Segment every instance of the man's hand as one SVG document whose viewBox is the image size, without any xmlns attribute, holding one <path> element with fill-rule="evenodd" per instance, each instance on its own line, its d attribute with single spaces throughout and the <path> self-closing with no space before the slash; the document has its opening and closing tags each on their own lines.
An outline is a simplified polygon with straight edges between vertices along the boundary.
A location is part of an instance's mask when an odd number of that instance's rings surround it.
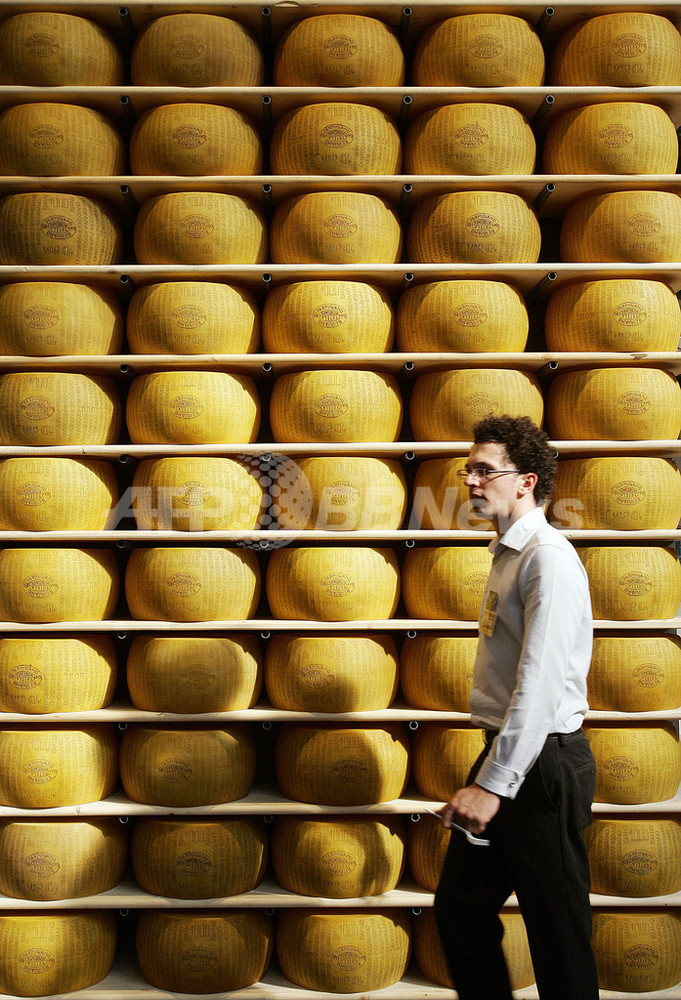
<svg viewBox="0 0 681 1000">
<path fill-rule="evenodd" d="M 457 791 L 450 801 L 444 806 L 440 813 L 444 827 L 449 829 L 452 822 L 456 823 L 475 834 L 481 834 L 499 809 L 500 803 L 499 796 L 474 783 Z"/>
</svg>

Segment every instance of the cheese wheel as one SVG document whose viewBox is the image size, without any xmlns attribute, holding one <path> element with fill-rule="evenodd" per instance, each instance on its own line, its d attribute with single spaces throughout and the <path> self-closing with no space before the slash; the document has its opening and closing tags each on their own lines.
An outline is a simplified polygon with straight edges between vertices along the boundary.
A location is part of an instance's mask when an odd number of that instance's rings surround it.
<svg viewBox="0 0 681 1000">
<path fill-rule="evenodd" d="M 127 317 L 127 339 L 132 353 L 185 354 L 242 354 L 256 352 L 260 334 L 260 319 L 255 297 L 247 290 L 221 283 L 193 281 L 178 281 L 147 285 L 135 291 L 130 302 Z"/>
<path fill-rule="evenodd" d="M 409 958 L 411 939 L 409 914 L 397 909 L 320 911 L 289 909 L 280 911 L 277 919 L 276 938 L 277 955 L 284 975 L 293 983 L 306 989 L 337 993 L 362 993 L 383 988 L 400 981 L 406 970 Z"/>
<path fill-rule="evenodd" d="M 491 555 L 486 547 L 466 545 L 413 548 L 407 551 L 402 568 L 402 593 L 408 617 L 425 619 L 447 619 L 471 621 L 477 620 L 492 561 Z"/>
<path fill-rule="evenodd" d="M 410 218 L 407 234 L 407 259 L 415 263 L 473 263 L 477 264 L 512 263 L 536 263 L 539 259 L 541 235 L 537 217 L 524 200 L 517 194 L 496 191 L 458 191 L 424 198 L 417 205 Z"/>
<path fill-rule="evenodd" d="M 277 86 L 342 87 L 399 87 L 404 83 L 405 63 L 400 44 L 390 28 L 379 19 L 354 13 L 331 13 L 305 17 L 293 24 L 284 32 L 275 52 L 274 63 L 274 81 Z"/>
<path fill-rule="evenodd" d="M 275 708 L 291 711 L 340 713 L 379 710 L 390 707 L 396 693 L 398 681 L 397 649 L 391 636 L 345 634 L 294 636 L 280 633 L 270 637 L 265 654 L 264 677 L 269 700 Z"/>
<path fill-rule="evenodd" d="M 259 47 L 251 35 L 239 22 L 226 17 L 192 11 L 186 11 L 156 18 L 142 30 L 136 39 L 131 58 L 131 80 L 134 86 L 153 87 L 256 87 L 264 83 L 264 66 L 262 54 Z"/>
<path fill-rule="evenodd" d="M 111 911 L 76 910 L 76 911 L 21 914 L 11 912 L 0 915 L 0 949 L 4 957 L 0 974 L 0 992 L 24 997 L 62 994 L 84 989 L 100 982 L 108 975 L 114 961 L 117 936 L 115 914 Z"/>
<path fill-rule="evenodd" d="M 136 122 L 130 140 L 130 164 L 132 174 L 155 175 L 253 175 L 262 173 L 263 150 L 260 135 L 250 120 L 237 110 L 219 105 L 193 103 L 163 105 L 144 112 Z"/>
<path fill-rule="evenodd" d="M 384 111 L 367 105 L 337 102 L 306 105 L 285 113 L 278 121 L 273 132 L 270 147 L 270 163 L 273 174 L 298 175 L 395 175 L 401 172 L 401 143 L 399 134 L 392 120 Z"/>
<path fill-rule="evenodd" d="M 420 115 L 409 127 L 404 146 L 405 173 L 412 174 L 501 175 L 528 175 L 533 173 L 536 154 L 536 143 L 530 126 L 522 114 L 515 109 L 504 105 L 481 103 L 447 105 L 430 110 Z"/>
<path fill-rule="evenodd" d="M 288 620 L 347 621 L 392 618 L 399 600 L 400 578 L 397 559 L 392 548 L 334 547 L 306 547 L 279 549 L 272 552 L 267 566 L 266 581 L 267 598 L 273 617 Z"/>
<path fill-rule="evenodd" d="M 192 370 L 160 372 L 138 376 L 131 384 L 126 403 L 126 420 L 131 439 L 135 443 L 199 444 L 210 443 L 237 443 L 254 441 L 258 433 L 260 421 L 260 400 L 253 380 L 248 377 L 220 372 Z"/>
<path fill-rule="evenodd" d="M 404 729 L 400 723 L 372 724 L 317 725 L 312 723 L 283 723 L 275 747 L 275 764 L 278 783 L 283 794 L 292 800 L 326 805 L 353 806 L 384 802 L 398 798 L 404 790 L 409 772 L 409 748 Z"/>
<path fill-rule="evenodd" d="M 102 176 L 124 174 L 126 165 L 126 146 L 122 138 L 108 117 L 95 110 L 75 105 L 54 103 L 36 103 L 13 106 L 0 113 L 0 172 L 9 175 L 53 176 L 77 175 Z"/>
<path fill-rule="evenodd" d="M 672 722 L 637 726 L 605 727 L 590 725 L 584 728 L 596 763 L 596 784 L 595 801 L 627 805 L 666 800 L 674 796 L 681 780 L 681 751 L 678 734 Z"/>
<path fill-rule="evenodd" d="M 425 529 L 450 530 L 492 530 L 492 523 L 476 514 L 471 505 L 468 488 L 459 474 L 466 467 L 467 457 L 463 456 L 456 458 L 441 458 L 422 461 L 417 468 L 412 490 L 412 508 L 408 527 Z"/>
<path fill-rule="evenodd" d="M 677 818 L 605 818 L 597 817 L 585 831 L 584 836 L 589 856 L 592 892 L 637 898 L 666 895 L 681 891 L 681 821 Z"/>
<path fill-rule="evenodd" d="M 439 352 L 498 352 L 509 353 L 522 352 L 527 342 L 529 327 L 527 310 L 522 296 L 510 285 L 498 281 L 444 280 L 414 286 L 403 293 L 399 301 L 397 313 L 397 344 L 400 351 Z"/>
<path fill-rule="evenodd" d="M 456 727 L 446 724 L 428 722 L 421 725 L 412 738 L 412 775 L 420 794 L 436 801 L 449 801 L 455 792 L 466 784 L 469 772 L 485 746 L 482 729 L 461 726 Z"/>
<path fill-rule="evenodd" d="M 574 201 L 568 208 L 564 216 L 560 233 L 560 253 L 562 261 L 588 263 L 620 262 L 633 263 L 653 263 L 681 259 L 681 198 L 678 194 L 659 190 L 626 190 L 588 196 Z"/>
<path fill-rule="evenodd" d="M 108 528 L 113 524 L 118 495 L 116 476 L 111 465 L 104 461 L 52 457 L 48 458 L 11 458 L 0 461 L 0 530 L 46 531 L 63 530 L 98 530 Z"/>
<path fill-rule="evenodd" d="M 111 637 L 95 635 L 52 636 L 32 636 L 6 637 L 0 639 L 0 711 L 33 714 L 90 711 L 107 707 L 113 698 L 117 677 L 117 657 Z"/>
<path fill-rule="evenodd" d="M 642 633 L 631 635 L 594 635 L 592 660 L 588 680 L 588 700 L 592 710 L 628 712 L 663 711 L 677 708 L 681 703 L 681 638 L 671 634 Z"/>
<path fill-rule="evenodd" d="M 260 573 L 256 556 L 252 550 L 194 546 L 188 547 L 137 548 L 131 553 L 125 576 L 125 593 L 132 618 L 150 620 L 191 621 L 236 620 L 251 618 L 257 607 L 260 594 Z"/>
<path fill-rule="evenodd" d="M 281 528 L 292 530 L 320 529 L 334 531 L 373 530 L 393 530 L 401 527 L 406 507 L 407 483 L 400 464 L 396 461 L 362 457 L 322 457 L 298 458 L 295 474 L 286 466 L 280 466 L 274 476 L 274 491 L 276 502 L 271 509 Z M 0 483 L 2 478 L 0 463 Z"/>
<path fill-rule="evenodd" d="M 262 655 L 256 638 L 250 635 L 216 636 L 186 636 L 174 635 L 135 636 L 129 650 L 126 667 L 127 683 L 131 699 L 136 708 L 148 711 L 184 714 L 237 711 L 252 707 L 258 699 L 262 681 Z"/>
<path fill-rule="evenodd" d="M 254 203 L 232 194 L 209 192 L 169 192 L 151 198 L 143 204 L 138 214 L 134 231 L 134 245 L 137 262 L 141 264 L 257 264 L 267 260 L 267 230 L 262 212 Z M 0 203 L 0 219 L 3 207 Z"/>
<path fill-rule="evenodd" d="M 561 115 L 548 129 L 543 145 L 543 168 L 545 173 L 574 174 L 662 174 L 675 173 L 679 152 L 675 127 L 670 117 L 662 108 L 649 104 L 630 102 L 606 102 L 570 110 Z"/>
<path fill-rule="evenodd" d="M 402 420 L 402 399 L 394 376 L 372 371 L 332 369 L 316 371 L 293 372 L 279 376 L 275 382 L 270 399 L 270 420 L 275 441 L 322 442 L 393 441 L 399 436 Z"/>
<path fill-rule="evenodd" d="M 681 978 L 681 916 L 675 912 L 635 908 L 604 911 L 595 911 L 593 923 L 592 944 L 597 963 L 599 984 L 605 990 L 633 992 L 646 995 L 675 986 Z"/>
<path fill-rule="evenodd" d="M 270 228 L 270 251 L 272 262 L 278 264 L 312 263 L 321 264 L 395 263 L 400 260 L 402 249 L 402 232 L 397 213 L 385 199 L 372 194 L 344 191 L 317 191 L 291 197 L 282 202 L 275 211 Z"/>
<path fill-rule="evenodd" d="M 111 379 L 75 373 L 59 372 L 30 373 L 19 372 L 0 375 L 0 445 L 50 445 L 110 444 L 117 442 L 122 416 L 120 399 L 117 387 Z"/>
<path fill-rule="evenodd" d="M 485 417 L 506 414 L 513 416 L 529 416 L 537 426 L 541 426 L 543 417 L 543 399 L 539 382 L 534 375 L 523 371 L 481 368 L 431 372 L 418 377 L 413 388 L 410 404 L 410 418 L 415 440 L 456 441 L 472 441 L 474 425 Z"/>
<path fill-rule="evenodd" d="M 400 656 L 400 683 L 406 701 L 412 707 L 426 710 L 439 711 L 469 712 L 468 698 L 472 682 L 473 667 L 477 646 L 477 636 L 473 633 L 459 633 L 455 635 L 420 633 L 404 642 Z"/>
<path fill-rule="evenodd" d="M 118 777 L 118 741 L 112 724 L 93 723 L 80 725 L 19 725 L 4 726 L 0 732 L 0 804 L 19 809 L 46 809 L 100 801 L 110 795 L 114 788 Z"/>
<path fill-rule="evenodd" d="M 569 528 L 631 530 L 676 528 L 681 518 L 681 476 L 674 462 L 662 458 L 639 456 L 635 457 L 605 457 L 563 460 L 559 462 L 549 515 L 549 519 L 557 526 Z"/>
<path fill-rule="evenodd" d="M 9 194 L 0 200 L 0 262 L 4 265 L 106 265 L 120 263 L 123 255 L 123 241 L 121 228 L 112 209 L 103 202 L 75 194 L 43 192 Z"/>
<path fill-rule="evenodd" d="M 549 299 L 545 319 L 546 346 L 552 351 L 676 351 L 681 335 L 681 309 L 674 293 L 668 285 L 654 280 L 616 278 L 577 283 L 559 288 Z"/>
<path fill-rule="evenodd" d="M 585 568 L 589 579 L 594 619 L 613 619 L 622 621 L 657 618 L 674 618 L 681 600 L 681 569 L 674 549 L 651 545 L 636 546 L 584 546 L 576 550 Z"/>
<path fill-rule="evenodd" d="M 0 851 L 4 859 L 0 875 L 0 891 L 5 895 L 26 900 L 51 900 L 77 898 L 94 895 L 115 888 L 123 875 L 127 857 L 127 834 L 118 817 L 89 817 L 85 819 L 0 820 Z"/>
<path fill-rule="evenodd" d="M 168 911 L 157 910 L 143 911 L 140 915 L 137 930 L 137 956 L 141 972 L 145 979 L 158 989 L 170 992 L 219 994 L 248 987 L 261 980 L 268 967 L 272 948 L 271 918 L 263 910 L 251 909 Z"/>
<path fill-rule="evenodd" d="M 600 439 L 635 440 L 676 439 L 681 431 L 681 390 L 675 377 L 666 371 L 654 368 L 612 367 L 565 372 L 551 381 L 546 400 L 546 417 L 549 434 L 558 439 L 596 440 Z"/>
<path fill-rule="evenodd" d="M 188 807 L 235 801 L 247 795 L 253 782 L 255 771 L 255 746 L 249 726 L 243 723 L 236 723 L 230 726 L 201 726 L 194 724 L 184 724 L 180 727 L 141 724 L 129 727 L 123 735 L 120 754 L 120 775 L 126 795 L 134 801 L 161 806 Z"/>
<path fill-rule="evenodd" d="M 551 84 L 562 86 L 678 86 L 681 82 L 681 38 L 674 24 L 667 18 L 654 13 L 639 11 L 621 11 L 600 15 L 576 22 L 563 32 L 555 47 L 550 69 Z"/>
<path fill-rule="evenodd" d="M 260 819 L 248 817 L 185 819 L 142 817 L 135 824 L 131 845 L 131 859 L 137 883 L 144 891 L 155 895 L 187 899 L 201 899 L 232 896 L 251 891 L 261 883 L 267 862 L 268 846 L 264 825 Z"/>
<path fill-rule="evenodd" d="M 43 623 L 67 621 L 101 621 L 110 618 L 116 607 L 119 589 L 119 576 L 114 552 L 107 549 L 41 548 L 6 549 L 0 550 L 0 576 L 3 580 L 3 586 L 0 590 L 0 620 L 29 623 Z"/>
<path fill-rule="evenodd" d="M 417 814 L 409 825 L 408 830 L 407 851 L 409 870 L 416 883 L 430 892 L 435 892 L 438 884 L 451 836 L 451 830 L 444 827 L 439 818 L 425 814 Z"/>
<path fill-rule="evenodd" d="M 124 66 L 122 56 L 107 33 L 96 23 L 67 13 L 40 11 L 29 11 L 9 17 L 0 26 L 0 84 L 34 86 L 118 86 L 124 83 Z"/>
<path fill-rule="evenodd" d="M 275 876 L 282 887 L 301 895 L 343 899 L 378 895 L 396 889 L 403 872 L 405 860 L 405 832 L 401 817 L 381 818 L 338 816 L 327 819 L 292 816 L 282 816 L 275 818 L 272 835 L 272 859 Z"/>
<path fill-rule="evenodd" d="M 277 287 L 270 292 L 265 301 L 262 318 L 262 336 L 265 351 L 276 353 L 378 353 L 391 350 L 394 336 L 394 314 L 389 295 L 382 288 L 362 282 L 339 280 L 299 281 Z"/>
</svg>

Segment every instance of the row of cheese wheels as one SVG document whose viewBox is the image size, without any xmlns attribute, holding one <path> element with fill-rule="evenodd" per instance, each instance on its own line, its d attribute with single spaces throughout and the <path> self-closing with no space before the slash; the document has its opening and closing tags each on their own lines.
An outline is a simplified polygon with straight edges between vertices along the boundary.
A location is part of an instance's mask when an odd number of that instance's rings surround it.
<svg viewBox="0 0 681 1000">
<path fill-rule="evenodd" d="M 256 636 L 242 635 L 199 636 L 159 634 L 134 637 L 126 657 L 125 678 L 131 703 L 141 711 L 186 714 L 244 711 L 256 705 L 263 689 L 274 709 L 297 712 L 332 713 L 380 711 L 391 707 L 400 685 L 405 702 L 414 709 L 467 713 L 477 640 L 473 632 L 421 634 L 406 638 L 399 653 L 391 635 L 343 634 L 272 635 L 263 652 Z M 114 696 L 118 679 L 118 657 L 111 637 L 77 635 L 69 636 L 6 636 L 0 639 L 0 712 L 36 715 L 49 713 L 93 711 L 109 706 Z M 590 709 L 631 713 L 672 710 L 681 706 L 681 640 L 674 634 L 654 633 L 648 634 L 596 634 L 588 682 Z"/>
<path fill-rule="evenodd" d="M 236 801 L 250 794 L 256 775 L 256 747 L 251 723 L 239 722 L 224 726 L 190 723 L 171 725 L 131 723 L 123 733 L 120 749 L 113 723 L 98 722 L 85 724 L 9 724 L 0 729 L 0 805 L 23 809 L 57 808 L 99 801 L 112 794 L 119 776 L 128 799 L 153 806 L 189 808 Z M 443 803 L 465 784 L 470 768 L 484 747 L 483 730 L 460 724 L 425 722 L 409 737 L 403 723 L 284 723 L 280 725 L 274 750 L 274 764 L 280 792 L 293 801 L 329 806 L 360 806 L 392 801 L 403 795 L 410 773 L 420 795 Z M 585 729 L 597 764 L 595 800 L 619 806 L 663 801 L 676 795 L 681 777 L 681 749 L 677 730 L 671 722 L 592 726 Z"/>
<path fill-rule="evenodd" d="M 460 103 L 434 108 L 419 115 L 408 128 L 403 145 L 393 118 L 380 109 L 360 103 L 338 102 L 303 105 L 280 116 L 269 144 L 269 171 L 275 175 L 395 175 L 399 174 L 526 175 L 534 173 L 537 150 L 534 133 L 524 116 L 511 106 L 487 103 Z M 162 105 L 144 113 L 136 123 L 128 144 L 109 118 L 97 111 L 80 105 L 53 103 L 18 104 L 0 113 L 0 173 L 12 176 L 106 176 L 127 174 L 128 155 L 132 175 L 202 176 L 207 175 L 249 176 L 262 174 L 264 154 L 260 133 L 248 117 L 229 106 L 199 103 Z M 550 125 L 544 140 L 541 164 L 544 174 L 674 174 L 678 159 L 678 141 L 674 124 L 667 112 L 657 105 L 630 101 L 590 104 L 567 111 Z"/>
<path fill-rule="evenodd" d="M 364 546 L 292 547 L 276 549 L 269 554 L 265 576 L 267 601 L 273 619 L 293 621 L 348 621 L 389 619 L 395 615 L 401 596 L 408 618 L 476 622 L 492 559 L 486 546 L 472 545 L 408 547 L 401 569 L 394 549 Z M 189 622 L 249 620 L 255 616 L 261 596 L 261 574 L 259 560 L 252 548 L 192 546 L 180 547 L 137 547 L 131 552 L 125 572 L 125 595 L 129 613 L 135 620 Z M 0 621 L 30 623 L 110 620 L 118 607 L 119 573 L 115 553 L 108 548 L 0 548 L 0 574 L 4 582 L 0 597 Z M 588 575 L 595 620 L 639 621 L 646 619 L 674 619 L 681 600 L 681 568 L 674 550 L 661 545 L 585 545 L 576 549 Z"/>
</svg>

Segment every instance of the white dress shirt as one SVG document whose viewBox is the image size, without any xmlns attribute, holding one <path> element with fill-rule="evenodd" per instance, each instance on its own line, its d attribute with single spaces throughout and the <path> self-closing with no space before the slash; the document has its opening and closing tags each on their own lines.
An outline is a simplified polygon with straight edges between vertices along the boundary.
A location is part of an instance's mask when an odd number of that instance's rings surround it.
<svg viewBox="0 0 681 1000">
<path fill-rule="evenodd" d="M 593 624 L 587 575 L 571 543 L 546 522 L 542 509 L 537 506 L 514 522 L 503 535 L 489 545 L 493 561 L 480 611 L 480 630 L 470 701 L 473 724 L 499 732 L 475 780 L 479 785 L 503 797 L 514 798 L 532 764 L 536 761 L 549 733 L 569 733 L 579 728 L 587 709 L 586 680 L 591 660 Z"/>
</svg>

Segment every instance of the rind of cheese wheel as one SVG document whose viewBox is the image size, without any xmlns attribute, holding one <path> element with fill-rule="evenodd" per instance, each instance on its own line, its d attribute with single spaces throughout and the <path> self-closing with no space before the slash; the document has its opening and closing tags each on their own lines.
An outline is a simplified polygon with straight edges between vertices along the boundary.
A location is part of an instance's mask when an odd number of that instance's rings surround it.
<svg viewBox="0 0 681 1000">
<path fill-rule="evenodd" d="M 656 910 L 648 908 L 619 908 L 615 910 L 599 910 L 594 913 L 592 941 L 600 985 L 603 990 L 648 995 L 673 987 L 681 977 L 681 915 L 674 911 Z"/>
<path fill-rule="evenodd" d="M 657 190 L 642 190 L 630 189 L 586 196 L 573 202 L 566 210 L 560 230 L 560 255 L 563 262 L 591 263 L 595 262 L 652 263 L 681 259 L 681 196 L 675 193 Z"/>
<path fill-rule="evenodd" d="M 51 103 L 36 103 L 14 106 L 0 113 L 0 171 L 7 175 L 40 176 L 100 176 L 119 175 L 125 173 L 126 157 L 126 146 L 122 137 L 108 117 L 95 110 L 75 105 Z"/>
<path fill-rule="evenodd" d="M 673 618 L 677 611 L 681 597 L 681 568 L 675 551 L 662 545 L 610 546 L 586 545 L 576 549 L 588 575 L 594 619 L 610 619 L 626 621 L 657 618 Z"/>
<path fill-rule="evenodd" d="M 428 722 L 421 725 L 412 739 L 412 774 L 420 794 L 435 801 L 447 802 L 457 790 L 465 786 L 471 767 L 484 748 L 484 735 L 481 729 Z"/>
<path fill-rule="evenodd" d="M 121 263 L 123 254 L 123 238 L 122 229 L 113 210 L 103 202 L 76 194 L 44 192 L 25 192 L 8 195 L 0 200 L 0 260 L 6 265 L 107 265 Z"/>
<path fill-rule="evenodd" d="M 91 21 L 68 13 L 41 11 L 28 11 L 7 18 L 0 27 L 0 84 L 32 86 L 118 86 L 124 83 L 124 65 L 121 53 L 103 28 Z"/>
<path fill-rule="evenodd" d="M 0 376 L 0 445 L 33 445 L 111 444 L 117 442 L 122 418 L 122 411 L 119 392 L 112 379 L 75 373 L 63 372 L 29 373 L 13 372 Z"/>
<path fill-rule="evenodd" d="M 67 621 L 104 621 L 111 617 L 116 607 L 119 590 L 119 574 L 114 552 L 106 549 L 42 548 L 5 548 L 0 551 L 0 573 L 4 584 L 0 591 L 0 620 L 29 623 L 43 623 Z"/>
</svg>

